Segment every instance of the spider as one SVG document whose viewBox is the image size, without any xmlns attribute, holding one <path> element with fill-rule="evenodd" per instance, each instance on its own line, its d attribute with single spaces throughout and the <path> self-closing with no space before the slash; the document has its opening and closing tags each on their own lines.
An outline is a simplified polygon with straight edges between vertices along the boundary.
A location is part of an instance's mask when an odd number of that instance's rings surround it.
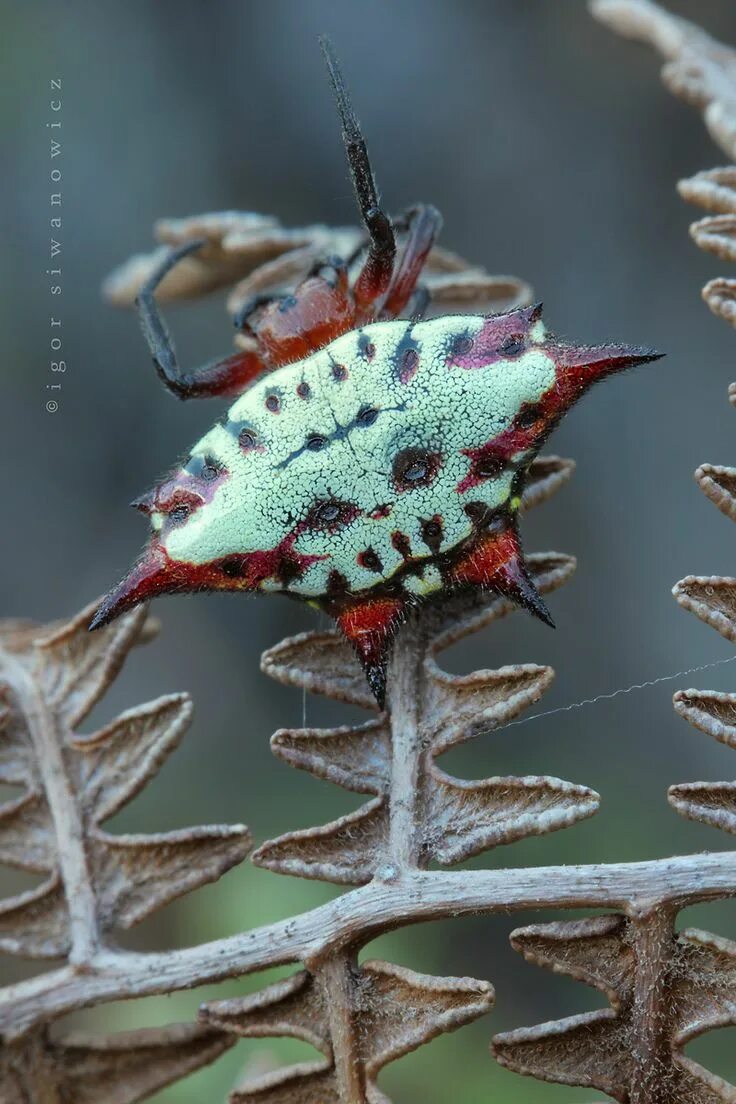
<svg viewBox="0 0 736 1104">
<path fill-rule="evenodd" d="M 356 118 L 332 44 L 324 35 L 320 40 L 342 125 L 342 135 L 359 210 L 367 233 L 367 249 L 362 244 L 355 255 L 344 259 L 336 256 L 323 258 L 293 291 L 283 295 L 259 294 L 248 299 L 234 318 L 235 327 L 252 338 L 256 346 L 186 373 L 180 368 L 171 339 L 154 295 L 163 278 L 180 260 L 204 247 L 204 239 L 188 242 L 166 255 L 141 289 L 136 301 L 143 331 L 157 372 L 167 389 L 180 399 L 238 396 L 263 373 L 304 358 L 328 344 L 338 336 L 370 322 L 393 319 L 405 312 L 416 318 L 424 313 L 430 300 L 428 291 L 419 282 L 425 262 L 442 226 L 441 214 L 431 205 L 417 204 L 393 222 L 381 207 L 365 141 Z M 349 273 L 364 251 L 366 255 L 351 285 Z M 406 241 L 399 256 L 395 232 L 406 232 Z"/>
<path fill-rule="evenodd" d="M 367 238 L 365 257 L 327 259 L 289 295 L 250 300 L 234 321 L 253 338 L 254 347 L 188 374 L 180 370 L 154 295 L 158 284 L 177 261 L 203 244 L 194 241 L 168 255 L 140 292 L 137 306 L 158 375 L 177 397 L 228 396 L 236 400 L 170 476 L 133 504 L 151 519 L 151 540 L 134 568 L 100 605 L 90 627 L 97 628 L 137 604 L 159 594 L 200 590 L 277 591 L 308 602 L 330 615 L 354 647 L 379 706 L 384 704 L 389 644 L 409 606 L 459 588 L 485 587 L 507 596 L 550 625 L 553 621 L 526 567 L 518 530 L 518 513 L 531 462 L 564 414 L 593 383 L 624 368 L 657 359 L 655 351 L 624 345 L 576 346 L 546 332 L 539 304 L 496 315 L 456 315 L 420 320 L 428 299 L 419 279 L 442 220 L 433 206 L 417 205 L 394 224 L 380 208 L 365 145 L 331 45 L 321 40 L 341 119 L 344 143 Z M 398 256 L 395 229 L 405 228 L 407 242 Z M 362 260 L 352 286 L 348 273 Z"/>
</svg>

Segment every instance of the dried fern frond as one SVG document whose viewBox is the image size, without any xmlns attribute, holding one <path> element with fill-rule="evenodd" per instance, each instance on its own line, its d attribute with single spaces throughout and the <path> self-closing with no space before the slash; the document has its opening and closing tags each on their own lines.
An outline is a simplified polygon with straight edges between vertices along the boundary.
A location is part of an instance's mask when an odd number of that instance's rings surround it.
<svg viewBox="0 0 736 1104">
<path fill-rule="evenodd" d="M 624 36 L 649 43 L 667 60 L 662 71 L 663 82 L 672 93 L 699 108 L 709 133 L 728 156 L 736 160 L 736 51 L 716 41 L 694 23 L 673 15 L 652 0 L 590 0 L 590 10 L 597 19 Z"/>
<path fill-rule="evenodd" d="M 371 795 L 371 800 L 358 810 L 322 827 L 287 834 L 258 848 L 252 861 L 273 871 L 360 885 L 398 862 L 423 868 L 433 861 L 448 866 L 496 845 L 566 826 L 597 811 L 598 797 L 592 790 L 553 778 L 494 778 L 469 782 L 450 777 L 438 766 L 438 758 L 454 746 L 511 721 L 544 693 L 554 676 L 550 668 L 524 665 L 454 677 L 439 669 L 434 654 L 466 632 L 472 632 L 508 611 L 507 603 L 494 596 L 468 605 L 466 624 L 458 617 L 460 602 L 455 603 L 449 631 L 444 612 L 426 609 L 411 618 L 396 643 L 394 665 L 413 653 L 411 673 L 391 671 L 395 691 L 389 715 L 363 726 L 328 730 L 281 730 L 272 738 L 273 753 L 289 763 L 350 790 Z M 358 664 L 350 648 L 333 633 L 310 633 L 283 643 L 264 655 L 263 670 L 282 681 L 371 708 Z M 562 557 L 532 559 L 536 585 L 543 593 L 562 583 L 571 573 L 575 563 Z M 411 802 L 407 797 L 406 770 L 411 770 Z"/>
<path fill-rule="evenodd" d="M 736 579 L 728 577 L 705 577 L 689 576 L 677 583 L 673 590 L 676 599 L 681 606 L 715 629 L 730 642 L 736 641 Z M 671 805 L 679 813 L 689 819 L 702 822 L 736 835 L 736 781 L 684 783 L 670 787 L 668 797 Z M 691 689 L 677 692 L 674 697 L 675 711 L 697 729 L 732 747 L 736 747 L 736 695 Z M 729 518 L 736 521 L 736 506 L 732 491 L 736 486 L 736 469 L 702 464 L 695 473 L 696 481 L 707 496 Z"/>
<path fill-rule="evenodd" d="M 33 957 L 68 957 L 77 964 L 87 962 L 115 929 L 130 927 L 180 895 L 214 880 L 247 855 L 252 840 L 245 826 L 215 826 L 148 835 L 112 835 L 101 827 L 149 782 L 177 744 L 191 719 L 191 703 L 186 695 L 171 695 L 124 713 L 92 736 L 80 737 L 75 731 L 113 680 L 145 624 L 146 612 L 128 615 L 99 638 L 87 632 L 92 605 L 63 627 L 20 634 L 6 631 L 0 644 L 0 678 L 6 683 L 3 740 L 0 746 L 0 779 L 23 788 L 20 796 L 0 807 L 0 860 L 45 877 L 39 888 L 0 903 L 0 949 Z"/>
<path fill-rule="evenodd" d="M 200 1017 L 207 1023 L 242 1037 L 289 1036 L 308 1042 L 324 1055 L 324 1061 L 304 1064 L 264 1076 L 230 1097 L 232 1104 L 339 1104 L 346 1101 L 368 1100 L 369 1104 L 391 1104 L 376 1085 L 376 1077 L 383 1067 L 444 1032 L 450 1031 L 484 1014 L 493 1005 L 493 988 L 487 983 L 467 978 L 434 978 L 382 962 L 366 962 L 359 966 L 350 952 L 333 958 L 313 972 L 301 972 L 249 998 L 213 1002 L 203 1007 Z"/>
<path fill-rule="evenodd" d="M 275 218 L 247 212 L 231 211 L 199 215 L 183 219 L 165 219 L 157 222 L 153 232 L 163 246 L 153 253 L 136 255 L 109 275 L 103 285 L 103 294 L 114 306 L 131 307 L 139 290 L 157 266 L 167 248 L 203 238 L 206 243 L 202 249 L 182 260 L 163 280 L 157 293 L 161 301 L 197 298 L 220 288 L 231 288 L 226 306 L 234 315 L 253 294 L 292 288 L 308 275 L 318 261 L 332 255 L 351 257 L 364 242 L 365 232 L 356 227 L 330 227 L 318 224 L 297 229 L 285 229 Z M 513 276 L 492 276 L 479 266 L 473 265 L 448 250 L 436 246 L 430 251 L 423 277 L 433 302 L 444 311 L 476 309 L 480 307 L 499 312 L 530 303 L 532 294 L 529 284 Z"/>
<path fill-rule="evenodd" d="M 161 1029 L 146 1029 L 109 1036 L 86 1037 L 77 1035 L 51 1040 L 45 1032 L 35 1033 L 13 1044 L 5 1044 L 0 1050 L 0 1104 L 39 1104 L 48 1101 L 78 1104 L 135 1104 L 213 1061 L 234 1043 L 234 1038 L 214 1028 L 192 1024 L 177 1024 Z"/>
<path fill-rule="evenodd" d="M 245 826 L 214 826 L 147 835 L 114 835 L 101 827 L 154 777 L 189 725 L 192 705 L 186 694 L 170 695 L 125 712 L 91 736 L 79 736 L 76 730 L 116 677 L 130 649 L 152 637 L 144 609 L 131 613 L 96 636 L 87 632 L 92 605 L 69 622 L 45 627 L 13 622 L 0 624 L 0 672 L 3 706 L 0 716 L 0 780 L 22 791 L 0 807 L 0 861 L 43 876 L 38 887 L 0 902 L 0 949 L 7 953 L 38 958 L 67 958 L 75 972 L 94 974 L 117 930 L 130 927 L 179 896 L 212 881 L 247 856 L 252 841 Z M 0 1101 L 16 1104 L 52 1099 L 124 1104 L 140 1099 L 215 1058 L 232 1041 L 211 1030 L 186 1025 L 88 1041 L 50 1040 L 43 1025 L 0 1050 Z"/>
<path fill-rule="evenodd" d="M 612 1007 L 495 1036 L 492 1053 L 503 1066 L 540 1079 L 601 1090 L 618 1101 L 676 1102 L 680 1104 L 712 1104 L 734 1100 L 734 1088 L 684 1054 L 684 1047 L 697 1036 L 736 1022 L 733 994 L 736 983 L 736 944 L 694 929 L 674 934 L 671 913 L 662 909 L 638 917 L 602 916 L 587 920 L 537 925 L 515 931 L 511 936 L 512 945 L 531 963 L 592 986 L 606 995 Z"/>
<path fill-rule="evenodd" d="M 625 36 L 648 42 L 667 60 L 661 78 L 672 93 L 701 110 L 706 127 L 714 140 L 729 157 L 736 160 L 736 50 L 716 41 L 694 24 L 671 14 L 651 0 L 591 0 L 590 9 L 599 20 Z M 679 182 L 678 189 L 684 199 L 712 213 L 691 225 L 690 232 L 698 247 L 724 260 L 736 260 L 736 165 L 702 171 L 689 179 Z M 718 277 L 708 282 L 703 289 L 703 298 L 713 313 L 736 327 L 736 278 Z"/>
</svg>

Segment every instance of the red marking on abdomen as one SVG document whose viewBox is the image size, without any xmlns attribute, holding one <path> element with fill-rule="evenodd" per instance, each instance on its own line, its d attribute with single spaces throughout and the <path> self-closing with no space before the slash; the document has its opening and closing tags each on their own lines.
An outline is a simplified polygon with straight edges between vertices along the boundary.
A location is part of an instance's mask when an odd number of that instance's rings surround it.
<svg viewBox="0 0 736 1104">
<path fill-rule="evenodd" d="M 474 545 L 452 568 L 451 575 L 453 581 L 464 584 L 481 585 L 488 585 L 496 575 L 504 569 L 507 564 L 518 556 L 519 550 L 518 538 L 513 529 L 504 529 L 500 533 L 484 534 Z"/>
<path fill-rule="evenodd" d="M 577 399 L 591 380 L 591 369 L 587 366 L 577 368 L 557 368 L 555 383 L 535 402 L 523 405 L 510 425 L 499 434 L 482 445 L 461 450 L 471 461 L 470 470 L 456 486 L 456 491 L 461 494 L 500 474 L 512 461 L 515 455 L 534 449 L 538 449 L 562 416 Z"/>
<path fill-rule="evenodd" d="M 411 558 L 411 546 L 409 538 L 407 535 L 397 530 L 392 533 L 391 538 L 391 542 L 393 546 L 405 560 Z"/>
<path fill-rule="evenodd" d="M 313 563 L 330 558 L 326 556 L 300 554 L 292 548 L 297 534 L 291 534 L 275 548 L 244 553 L 233 553 L 199 564 L 172 559 L 156 536 L 127 576 L 100 606 L 98 626 L 141 603 L 162 594 L 191 592 L 202 590 L 254 590 L 267 579 L 274 577 L 284 581 L 302 576 Z"/>
<path fill-rule="evenodd" d="M 377 667 L 383 663 L 388 641 L 402 617 L 405 604 L 403 600 L 386 597 L 380 598 L 376 597 L 360 601 L 345 608 L 336 618 L 340 629 L 355 648 L 363 664 L 368 667 Z"/>
<path fill-rule="evenodd" d="M 510 359 L 523 351 L 530 328 L 539 316 L 539 310 L 536 306 L 513 310 L 505 314 L 491 316 L 485 319 L 479 332 L 472 338 L 468 335 L 459 334 L 448 353 L 447 360 L 448 367 L 458 367 L 464 369 L 479 369 L 500 360 Z M 504 343 L 509 347 L 504 350 Z"/>
</svg>

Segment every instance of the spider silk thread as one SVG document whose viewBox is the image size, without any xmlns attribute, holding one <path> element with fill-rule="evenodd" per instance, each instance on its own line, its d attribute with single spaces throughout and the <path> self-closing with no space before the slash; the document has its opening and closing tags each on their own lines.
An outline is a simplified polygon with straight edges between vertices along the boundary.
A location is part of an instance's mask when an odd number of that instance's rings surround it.
<svg viewBox="0 0 736 1104">
<path fill-rule="evenodd" d="M 682 678 L 685 676 L 701 672 L 733 662 L 736 658 L 736 653 L 727 658 L 696 666 L 639 683 L 635 683 L 610 692 L 602 693 L 592 698 L 581 699 L 577 701 L 500 725 L 492 729 L 488 729 L 480 735 L 499 731 L 506 728 L 523 725 L 542 718 L 573 711 L 605 701 L 609 701 L 621 696 L 653 687 L 660 684 Z"/>
</svg>

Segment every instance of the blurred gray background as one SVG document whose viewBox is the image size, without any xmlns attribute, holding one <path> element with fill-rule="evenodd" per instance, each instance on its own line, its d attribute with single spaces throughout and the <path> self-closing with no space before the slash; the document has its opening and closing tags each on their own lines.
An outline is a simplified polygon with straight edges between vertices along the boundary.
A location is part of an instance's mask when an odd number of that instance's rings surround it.
<svg viewBox="0 0 736 1104">
<path fill-rule="evenodd" d="M 736 416 L 725 397 L 735 373 L 736 335 L 701 304 L 700 286 L 724 267 L 697 251 L 686 233 L 692 217 L 674 191 L 677 178 L 722 163 L 695 111 L 673 100 L 658 83 L 658 63 L 645 48 L 616 39 L 589 18 L 582 0 L 402 0 L 400 4 L 221 0 L 4 2 L 4 156 L 1 437 L 4 478 L 0 610 L 46 620 L 70 614 L 110 587 L 135 558 L 146 525 L 125 504 L 160 476 L 221 412 L 220 402 L 178 405 L 156 381 L 134 317 L 101 302 L 99 284 L 111 267 L 149 244 L 155 218 L 237 207 L 277 214 L 286 224 L 354 221 L 353 199 L 316 36 L 329 31 L 342 58 L 387 206 L 396 211 L 416 200 L 433 201 L 444 213 L 443 243 L 493 271 L 516 273 L 532 282 L 553 330 L 585 341 L 620 340 L 664 348 L 667 359 L 597 388 L 557 431 L 552 450 L 579 461 L 574 483 L 525 521 L 526 547 L 575 553 L 580 565 L 572 583 L 549 598 L 557 632 L 518 614 L 447 656 L 456 671 L 521 661 L 551 663 L 558 677 L 542 708 L 550 708 L 730 656 L 731 645 L 675 605 L 669 589 L 683 574 L 733 573 L 734 531 L 692 482 L 698 463 L 736 461 Z M 157 780 L 113 824 L 122 831 L 245 820 L 260 840 L 356 808 L 355 798 L 274 761 L 267 742 L 276 727 L 301 723 L 302 695 L 270 683 L 259 673 L 259 653 L 285 635 L 317 624 L 311 612 L 284 599 L 225 596 L 164 599 L 155 605 L 165 627 L 158 642 L 136 655 L 92 721 L 169 691 L 188 689 L 197 705 L 193 730 Z M 501 732 L 453 754 L 446 766 L 471 776 L 545 772 L 593 786 L 603 794 L 602 812 L 590 822 L 483 857 L 491 865 L 628 860 L 729 846 L 726 836 L 679 819 L 665 802 L 668 783 L 735 776 L 733 753 L 699 735 L 671 713 L 671 693 L 685 687 L 733 689 L 736 667 L 724 667 Z M 494 1066 L 485 1053 L 490 1033 L 596 1007 L 600 996 L 522 963 L 507 946 L 508 930 L 540 915 L 440 923 L 383 939 L 368 950 L 417 969 L 489 978 L 498 990 L 493 1016 L 392 1066 L 382 1083 L 397 1101 L 590 1101 L 591 1094 L 521 1079 Z M 335 889 L 246 868 L 172 906 L 129 938 L 130 946 L 165 948 L 217 937 L 326 901 Z M 156 1099 L 171 1104 L 221 1100 L 243 1068 L 308 1054 L 306 1046 L 241 1043 L 218 1064 Z M 168 311 L 182 360 L 191 366 L 229 350 L 232 326 L 217 298 Z M 49 295 L 49 80 L 63 80 L 62 297 Z M 191 1018 L 201 997 L 253 990 L 262 978 L 219 988 L 106 1009 L 83 1021 L 100 1030 Z M 731 0 L 680 0 L 669 5 L 734 43 L 736 16 Z M 62 314 L 66 372 L 56 414 L 46 411 L 51 308 Z M 722 1031 L 689 1051 L 736 1081 L 735 1040 Z M 681 919 L 734 937 L 736 911 L 725 904 L 690 912 Z M 310 698 L 305 706 L 310 724 L 346 719 L 350 711 Z M 20 964 L 4 959 L 2 978 L 20 977 Z"/>
</svg>

